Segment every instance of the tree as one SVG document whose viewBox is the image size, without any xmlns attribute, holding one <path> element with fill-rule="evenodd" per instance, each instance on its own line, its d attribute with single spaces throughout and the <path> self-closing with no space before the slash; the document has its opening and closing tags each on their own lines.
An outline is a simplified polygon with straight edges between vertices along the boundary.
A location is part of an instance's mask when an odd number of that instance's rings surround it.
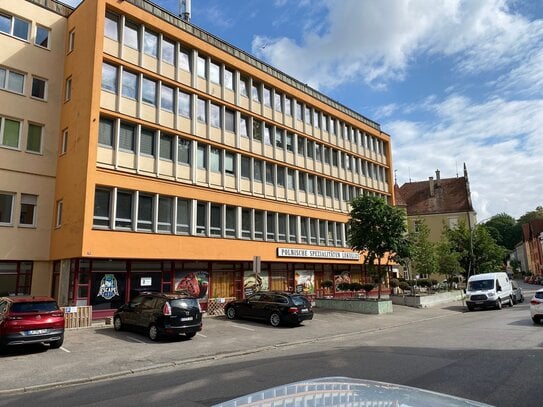
<svg viewBox="0 0 543 407">
<path fill-rule="evenodd" d="M 465 222 L 461 222 L 456 228 L 446 228 L 444 232 L 451 245 L 452 250 L 458 254 L 460 264 L 464 270 L 464 276 L 469 278 L 469 275 L 491 272 L 501 269 L 503 265 L 503 260 L 507 250 L 498 245 L 484 226 L 480 225 L 475 225 L 471 230 L 466 226 Z"/>
<path fill-rule="evenodd" d="M 365 255 L 364 264 L 371 265 L 377 263 L 378 289 L 378 299 L 381 299 L 381 286 L 387 270 L 380 267 L 387 253 L 386 266 L 391 260 L 394 253 L 405 253 L 407 245 L 405 215 L 402 210 L 388 205 L 384 199 L 374 196 L 362 195 L 353 199 L 350 203 L 352 208 L 350 213 L 348 243 L 353 250 Z"/>
<path fill-rule="evenodd" d="M 413 267 L 416 273 L 420 275 L 425 275 L 429 276 L 435 272 L 437 268 L 435 249 L 434 244 L 429 240 L 430 230 L 424 221 L 419 221 L 417 231 L 409 233 L 410 251 L 411 259 Z"/>
<path fill-rule="evenodd" d="M 528 223 L 533 220 L 542 219 L 543 219 L 543 208 L 542 206 L 538 206 L 534 211 L 531 211 L 526 213 L 518 219 L 518 224 L 522 225 L 526 223 Z"/>
<path fill-rule="evenodd" d="M 522 234 L 521 225 L 517 223 L 513 217 L 505 213 L 494 215 L 494 216 L 484 223 L 483 224 L 487 229 L 498 245 L 502 246 L 510 250 L 513 250 L 518 242 L 522 240 Z"/>
<path fill-rule="evenodd" d="M 447 279 L 447 289 L 450 290 L 451 284 L 455 279 L 455 278 L 462 273 L 462 268 L 459 261 L 461 254 L 455 251 L 451 243 L 447 238 L 444 232 L 440 241 L 436 246 L 436 256 L 438 265 L 438 269 L 440 273 L 445 275 Z"/>
</svg>

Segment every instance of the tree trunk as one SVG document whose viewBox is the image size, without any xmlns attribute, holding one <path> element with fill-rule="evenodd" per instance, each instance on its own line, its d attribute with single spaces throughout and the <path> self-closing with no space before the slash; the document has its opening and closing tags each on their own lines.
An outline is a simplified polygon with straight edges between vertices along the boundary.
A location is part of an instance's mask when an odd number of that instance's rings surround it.
<svg viewBox="0 0 543 407">
<path fill-rule="evenodd" d="M 381 288 L 382 284 L 381 267 L 381 262 L 380 264 L 381 258 L 378 259 L 377 274 L 379 279 L 378 284 L 378 300 L 382 299 L 381 298 Z"/>
</svg>

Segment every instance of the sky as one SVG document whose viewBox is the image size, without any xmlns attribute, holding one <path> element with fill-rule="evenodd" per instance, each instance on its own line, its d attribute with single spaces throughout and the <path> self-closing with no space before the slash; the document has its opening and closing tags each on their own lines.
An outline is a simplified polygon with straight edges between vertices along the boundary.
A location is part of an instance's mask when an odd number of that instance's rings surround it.
<svg viewBox="0 0 543 407">
<path fill-rule="evenodd" d="M 407 182 L 425 181 L 439 169 L 442 179 L 463 176 L 463 165 L 467 167 L 473 203 L 479 223 L 501 212 L 517 218 L 543 204 L 543 0 L 192 0 L 191 23 L 264 61 L 381 125 L 381 130 L 391 136 L 394 172 L 399 186 Z M 156 0 L 155 3 L 177 15 L 179 11 L 179 0 Z M 67 0 L 74 5 L 80 0 Z"/>
</svg>

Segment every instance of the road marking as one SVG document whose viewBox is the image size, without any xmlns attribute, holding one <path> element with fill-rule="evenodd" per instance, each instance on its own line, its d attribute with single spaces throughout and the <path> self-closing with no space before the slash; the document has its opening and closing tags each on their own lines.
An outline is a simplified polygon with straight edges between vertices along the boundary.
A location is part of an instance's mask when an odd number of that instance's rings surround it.
<svg viewBox="0 0 543 407">
<path fill-rule="evenodd" d="M 60 349 L 67 353 L 71 353 L 69 350 L 63 347 L 60 347 Z"/>
<path fill-rule="evenodd" d="M 197 333 L 197 336 L 201 336 L 202 337 L 207 338 L 207 336 L 200 333 Z"/>
<path fill-rule="evenodd" d="M 140 343 L 145 343 L 145 342 L 136 338 L 129 336 L 127 336 L 127 338 L 133 341 Z"/>
<path fill-rule="evenodd" d="M 243 326 L 233 323 L 232 326 L 242 329 L 248 330 L 251 331 L 255 331 L 255 329 L 250 328 Z"/>
</svg>

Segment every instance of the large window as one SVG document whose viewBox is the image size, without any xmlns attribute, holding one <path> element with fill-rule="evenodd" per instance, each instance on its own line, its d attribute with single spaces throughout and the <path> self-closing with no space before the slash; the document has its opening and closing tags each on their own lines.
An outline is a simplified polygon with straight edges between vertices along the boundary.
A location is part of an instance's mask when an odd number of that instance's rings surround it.
<svg viewBox="0 0 543 407">
<path fill-rule="evenodd" d="M 20 145 L 20 140 L 21 122 L 16 120 L 0 117 L 0 146 L 8 147 L 12 148 L 19 149 Z"/>
<path fill-rule="evenodd" d="M 209 74 L 210 78 L 210 81 L 217 84 L 220 84 L 220 66 L 214 62 L 210 62 L 209 68 L 210 70 Z"/>
<path fill-rule="evenodd" d="M 207 116 L 206 101 L 202 99 L 198 99 L 197 108 L 197 119 L 198 121 L 203 123 L 207 123 Z"/>
<path fill-rule="evenodd" d="M 174 65 L 175 50 L 175 46 L 174 42 L 165 38 L 162 38 L 161 45 L 161 59 L 165 62 L 171 65 Z"/>
<path fill-rule="evenodd" d="M 105 37 L 109 38 L 115 41 L 118 41 L 118 16 L 114 14 L 107 12 L 105 18 L 104 29 L 104 33 Z"/>
<path fill-rule="evenodd" d="M 161 108 L 166 111 L 173 112 L 174 102 L 174 89 L 170 87 L 163 85 L 161 87 Z"/>
<path fill-rule="evenodd" d="M 12 36 L 25 40 L 29 40 L 29 31 L 31 24 L 30 22 L 17 17 L 4 14 L 0 14 L 0 31 Z"/>
<path fill-rule="evenodd" d="M 216 148 L 211 148 L 210 153 L 210 170 L 214 172 L 221 172 L 222 170 L 221 150 Z"/>
<path fill-rule="evenodd" d="M 32 80 L 31 96 L 38 99 L 45 100 L 46 98 L 46 89 L 47 81 L 43 79 L 35 77 L 33 77 Z"/>
<path fill-rule="evenodd" d="M 179 163 L 190 165 L 191 161 L 191 141 L 180 137 L 179 139 L 178 137 L 178 157 L 177 159 Z"/>
<path fill-rule="evenodd" d="M 138 95 L 138 75 L 129 71 L 124 70 L 122 74 L 122 96 L 132 99 L 137 99 Z"/>
<path fill-rule="evenodd" d="M 26 150 L 30 152 L 41 153 L 42 149 L 42 132 L 43 128 L 41 125 L 29 123 L 28 127 L 27 142 Z"/>
<path fill-rule="evenodd" d="M 158 47 L 158 35 L 155 33 L 146 29 L 143 36 L 144 40 L 144 53 L 148 55 L 152 56 L 156 58 L 157 57 Z"/>
<path fill-rule="evenodd" d="M 229 152 L 225 152 L 224 155 L 224 169 L 226 174 L 229 175 L 235 175 L 235 156 L 233 153 Z"/>
<path fill-rule="evenodd" d="M 111 191 L 106 189 L 101 189 L 97 188 L 95 192 L 94 210 L 93 225 L 98 226 L 103 226 L 110 227 L 110 213 Z"/>
<path fill-rule="evenodd" d="M 25 75 L 8 69 L 0 67 L 0 89 L 3 89 L 11 91 L 22 94 L 24 90 L 24 85 Z"/>
<path fill-rule="evenodd" d="M 140 192 L 138 199 L 138 212 L 137 229 L 140 231 L 152 231 L 153 227 L 153 207 L 154 197 L 151 195 L 141 194 Z"/>
<path fill-rule="evenodd" d="M 181 91 L 179 91 L 178 96 L 178 114 L 185 117 L 190 118 L 191 116 L 191 98 L 190 94 L 185 93 Z"/>
<path fill-rule="evenodd" d="M 177 198 L 177 220 L 176 229 L 177 233 L 186 234 L 190 233 L 191 205 L 191 201 L 189 200 Z"/>
<path fill-rule="evenodd" d="M 163 232 L 167 232 L 171 233 L 172 229 L 173 209 L 173 197 L 160 196 L 158 206 L 158 222 L 157 227 L 158 231 Z"/>
<path fill-rule="evenodd" d="M 124 28 L 124 45 L 137 50 L 139 49 L 139 26 L 136 24 L 126 20 Z"/>
<path fill-rule="evenodd" d="M 119 228 L 131 228 L 132 224 L 132 212 L 133 196 L 132 192 L 128 191 L 118 191 L 116 198 L 117 199 L 116 212 L 115 226 Z"/>
<path fill-rule="evenodd" d="M 189 51 L 182 48 L 180 48 L 179 53 L 179 58 L 178 62 L 179 68 L 189 72 L 191 71 L 190 64 L 190 53 Z"/>
<path fill-rule="evenodd" d="M 249 179 L 251 175 L 251 158 L 247 156 L 242 155 L 241 158 L 241 177 Z"/>
<path fill-rule="evenodd" d="M 112 147 L 114 140 L 114 124 L 113 120 L 108 119 L 104 118 L 100 118 L 99 129 L 99 133 L 98 140 L 99 144 Z"/>
<path fill-rule="evenodd" d="M 117 92 L 117 67 L 103 62 L 102 67 L 102 89 L 107 90 L 113 92 Z"/>
<path fill-rule="evenodd" d="M 36 29 L 35 44 L 42 47 L 47 48 L 49 47 L 49 42 L 50 30 L 47 28 L 41 26 L 37 26 Z"/>
<path fill-rule="evenodd" d="M 197 151 L 197 167 L 201 169 L 207 169 L 207 149 L 206 145 L 198 144 Z"/>
<path fill-rule="evenodd" d="M 221 234 L 221 205 L 215 204 L 211 204 L 210 207 L 210 235 L 213 236 L 220 236 Z"/>
<path fill-rule="evenodd" d="M 229 109 L 225 109 L 225 130 L 234 133 L 235 131 L 235 113 L 234 111 Z"/>
<path fill-rule="evenodd" d="M 142 86 L 142 101 L 152 105 L 156 105 L 156 82 L 150 79 L 144 77 L 143 79 Z"/>
<path fill-rule="evenodd" d="M 142 128 L 140 136 L 140 154 L 154 156 L 155 154 L 155 133 L 153 130 Z"/>
<path fill-rule="evenodd" d="M 237 211 L 235 207 L 230 206 L 226 206 L 225 209 L 225 231 L 224 235 L 227 237 L 236 237 L 236 227 Z"/>
<path fill-rule="evenodd" d="M 220 108 L 219 106 L 212 103 L 210 105 L 210 123 L 212 127 L 219 128 L 221 127 L 220 112 Z"/>
<path fill-rule="evenodd" d="M 126 123 L 121 123 L 120 127 L 119 140 L 119 148 L 130 151 L 134 151 L 135 135 L 135 127 Z"/>
<path fill-rule="evenodd" d="M 165 134 L 161 134 L 160 139 L 160 158 L 168 160 L 172 160 L 173 158 L 173 138 L 171 135 Z"/>
<path fill-rule="evenodd" d="M 0 192 L 0 225 L 12 225 L 12 217 L 14 197 L 14 193 Z"/>
<path fill-rule="evenodd" d="M 197 61 L 197 75 L 200 77 L 205 79 L 207 77 L 206 74 L 206 60 L 204 57 L 198 56 Z"/>
</svg>

